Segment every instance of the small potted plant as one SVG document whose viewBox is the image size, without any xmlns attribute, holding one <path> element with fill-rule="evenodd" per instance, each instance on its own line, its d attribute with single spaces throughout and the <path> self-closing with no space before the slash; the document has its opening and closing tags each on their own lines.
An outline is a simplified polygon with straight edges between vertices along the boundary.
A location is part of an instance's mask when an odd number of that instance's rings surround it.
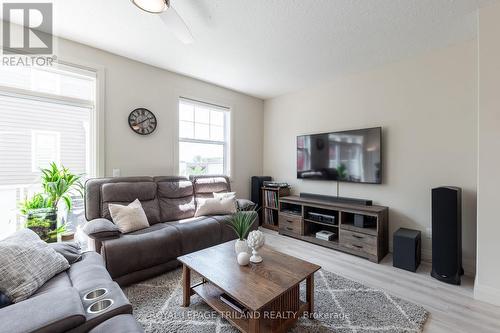
<svg viewBox="0 0 500 333">
<path fill-rule="evenodd" d="M 32 197 L 26 199 L 20 203 L 20 213 L 26 218 L 25 227 L 30 229 L 40 236 L 41 239 L 47 242 L 53 242 L 57 240 L 57 211 L 49 204 L 45 195 L 41 193 L 37 193 Z"/>
<path fill-rule="evenodd" d="M 58 209 L 60 202 L 64 202 L 68 211 L 72 208 L 72 202 L 70 194 L 75 191 L 83 197 L 83 186 L 80 181 L 81 177 L 73 174 L 65 167 L 59 168 L 55 163 L 51 163 L 49 168 L 41 170 L 42 176 L 42 187 L 45 192 L 36 194 L 31 198 L 23 201 L 20 205 L 20 211 L 26 218 L 25 226 L 34 231 L 46 242 L 53 242 L 57 241 L 57 236 L 66 231 L 61 214 Z"/>
<path fill-rule="evenodd" d="M 235 244 L 235 250 L 236 254 L 243 252 L 248 252 L 248 247 L 245 239 L 247 236 L 253 224 L 257 217 L 257 211 L 237 211 L 228 222 L 228 224 L 235 232 L 238 238 Z"/>
<path fill-rule="evenodd" d="M 42 174 L 42 186 L 47 197 L 47 201 L 50 206 L 57 210 L 60 201 L 63 200 L 68 210 L 72 208 L 71 192 L 75 191 L 83 197 L 83 186 L 81 182 L 81 177 L 72 173 L 62 165 L 60 169 L 55 163 L 51 163 L 49 168 L 41 170 Z"/>
</svg>

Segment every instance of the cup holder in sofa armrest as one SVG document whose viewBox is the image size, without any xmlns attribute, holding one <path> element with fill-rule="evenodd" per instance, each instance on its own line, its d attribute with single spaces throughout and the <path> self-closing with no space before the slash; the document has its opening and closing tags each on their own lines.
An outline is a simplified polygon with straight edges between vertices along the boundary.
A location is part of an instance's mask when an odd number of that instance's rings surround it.
<svg viewBox="0 0 500 333">
<path fill-rule="evenodd" d="M 111 299 L 102 299 L 104 300 L 100 300 L 93 303 L 87 308 L 87 312 L 91 314 L 97 314 L 105 311 L 113 305 L 114 301 Z"/>
<path fill-rule="evenodd" d="M 132 314 L 132 306 L 118 284 L 114 282 L 103 283 L 99 282 L 92 288 L 80 293 L 80 297 L 85 311 L 86 322 L 78 328 L 78 332 L 87 332 L 103 322 L 111 318 L 121 314 Z M 107 293 L 90 300 L 85 299 L 86 296 L 100 289 L 106 289 Z M 97 296 L 101 291 L 96 293 Z"/>
<path fill-rule="evenodd" d="M 98 288 L 96 289 L 91 291 L 85 294 L 83 299 L 86 301 L 92 301 L 100 298 L 107 294 L 108 294 L 108 289 L 104 288 Z"/>
</svg>

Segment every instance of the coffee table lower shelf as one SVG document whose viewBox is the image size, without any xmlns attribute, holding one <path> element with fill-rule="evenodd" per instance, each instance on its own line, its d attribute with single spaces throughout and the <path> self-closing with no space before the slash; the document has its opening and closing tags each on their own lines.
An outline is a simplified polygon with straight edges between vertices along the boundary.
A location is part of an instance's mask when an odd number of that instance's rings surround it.
<svg viewBox="0 0 500 333">
<path fill-rule="evenodd" d="M 263 314 L 260 314 L 259 320 L 252 319 L 250 314 L 246 316 L 234 310 L 220 299 L 220 297 L 224 292 L 216 286 L 209 282 L 205 282 L 192 287 L 191 290 L 198 295 L 214 310 L 221 315 L 224 319 L 228 320 L 231 324 L 242 332 L 246 333 L 257 332 L 286 332 L 298 319 L 301 316 L 308 310 L 308 303 L 298 300 L 298 310 L 295 316 L 287 319 L 265 318 Z M 250 322 L 254 320 L 254 324 Z"/>
</svg>

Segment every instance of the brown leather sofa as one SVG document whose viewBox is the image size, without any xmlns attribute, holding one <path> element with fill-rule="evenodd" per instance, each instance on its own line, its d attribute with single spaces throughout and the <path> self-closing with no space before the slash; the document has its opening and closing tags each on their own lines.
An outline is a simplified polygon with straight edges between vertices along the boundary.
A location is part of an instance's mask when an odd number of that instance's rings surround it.
<svg viewBox="0 0 500 333">
<path fill-rule="evenodd" d="M 102 254 L 107 269 L 113 279 L 121 286 L 126 285 L 149 278 L 175 268 L 179 265 L 176 257 L 235 239 L 237 234 L 225 223 L 230 216 L 207 216 L 194 218 L 197 204 L 202 198 L 213 197 L 213 192 L 221 193 L 230 191 L 230 184 L 228 178 L 223 176 L 203 176 L 191 178 L 163 176 L 159 177 L 127 177 L 92 179 L 86 182 L 85 213 L 88 221 L 84 228 L 91 241 L 91 248 Z M 122 235 L 116 226 L 112 223 L 108 207 L 109 203 L 128 204 L 138 198 L 147 214 L 150 227 Z M 246 206 L 253 204 L 247 200 L 239 200 L 238 203 L 244 211 Z M 255 221 L 252 229 L 256 229 L 259 221 Z"/>
</svg>

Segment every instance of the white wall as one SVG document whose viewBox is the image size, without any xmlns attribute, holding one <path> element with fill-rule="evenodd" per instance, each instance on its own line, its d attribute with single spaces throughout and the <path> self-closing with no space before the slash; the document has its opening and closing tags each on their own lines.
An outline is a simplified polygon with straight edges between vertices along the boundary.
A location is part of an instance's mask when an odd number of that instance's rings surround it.
<svg viewBox="0 0 500 333">
<path fill-rule="evenodd" d="M 478 196 L 477 261 L 477 271 L 475 285 L 475 297 L 500 306 L 500 267 L 499 250 L 500 222 L 499 213 L 500 165 L 500 43 L 499 35 L 500 29 L 500 3 L 483 8 L 479 11 L 479 105 L 478 128 Z"/>
<path fill-rule="evenodd" d="M 340 183 L 340 196 L 371 199 L 376 203 L 390 207 L 390 235 L 401 226 L 423 230 L 423 256 L 429 258 L 431 251 L 431 243 L 427 230 L 431 225 L 431 188 L 442 185 L 455 185 L 463 188 L 463 251 L 464 265 L 467 273 L 474 273 L 476 226 L 476 128 L 477 91 L 476 42 L 470 41 L 423 56 L 358 74 L 347 76 L 298 92 L 266 101 L 264 116 L 264 174 L 292 184 L 294 192 L 307 192 L 336 195 L 336 183 L 325 181 L 302 181 L 296 179 L 296 135 L 379 126 L 383 126 L 383 185 L 372 185 Z"/>
<path fill-rule="evenodd" d="M 120 168 L 122 176 L 143 175 L 175 175 L 177 171 L 178 103 L 179 95 L 231 107 L 232 131 L 232 166 L 233 190 L 237 191 L 240 197 L 249 197 L 250 176 L 262 174 L 262 141 L 263 101 L 246 95 L 191 78 L 141 63 L 94 48 L 63 39 L 58 39 L 55 53 L 59 59 L 93 67 L 103 67 L 105 72 L 105 99 L 104 103 L 105 121 L 105 175 L 111 177 L 113 168 Z M 157 116 L 158 128 L 151 136 L 141 136 L 132 132 L 127 121 L 129 113 L 138 106 L 150 109 Z"/>
</svg>

